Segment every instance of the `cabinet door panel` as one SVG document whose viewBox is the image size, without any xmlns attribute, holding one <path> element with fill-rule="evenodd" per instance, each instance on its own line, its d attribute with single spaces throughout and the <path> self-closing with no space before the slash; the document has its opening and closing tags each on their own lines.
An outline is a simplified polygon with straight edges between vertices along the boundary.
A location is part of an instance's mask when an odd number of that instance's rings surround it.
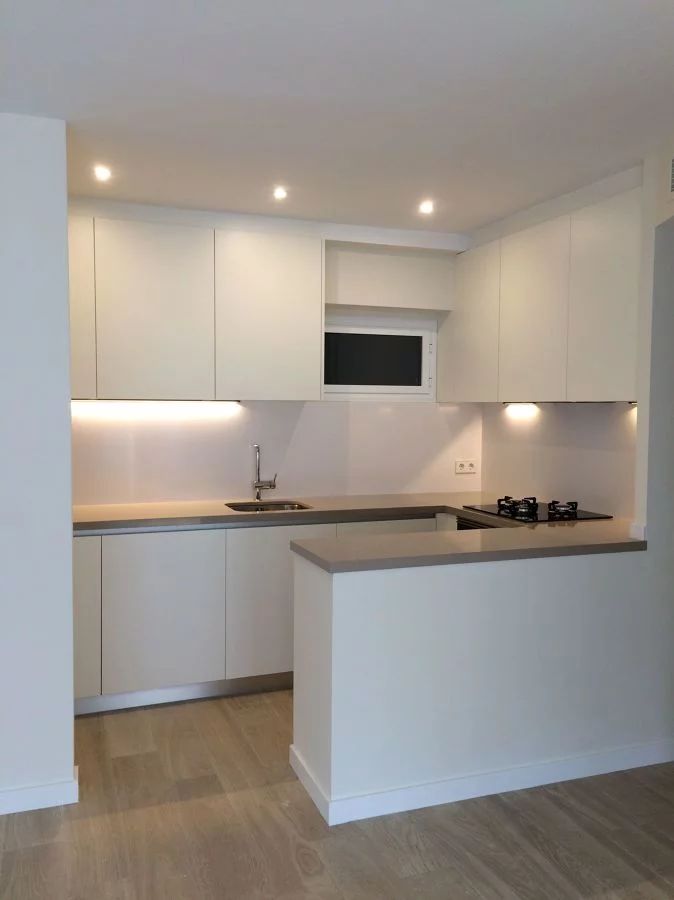
<svg viewBox="0 0 674 900">
<path fill-rule="evenodd" d="M 632 400 L 636 399 L 637 320 L 641 250 L 641 189 L 637 188 L 575 212 L 571 217 L 571 247 L 569 319 L 568 400 L 573 401 L 607 401 Z"/>
<path fill-rule="evenodd" d="M 292 563 L 289 541 L 317 537 L 335 537 L 335 524 L 231 529 L 228 534 L 227 579 L 227 678 L 233 678 L 284 672 L 293 670 Z"/>
<path fill-rule="evenodd" d="M 411 519 L 362 521 L 338 523 L 336 527 L 337 537 L 364 534 L 386 534 L 436 531 L 436 520 L 434 516 L 429 518 Z"/>
<path fill-rule="evenodd" d="M 94 255 L 94 218 L 81 216 L 70 216 L 68 223 L 69 277 L 71 360 L 71 397 L 78 399 L 96 399 L 96 319 L 95 296 Z"/>
<path fill-rule="evenodd" d="M 496 241 L 458 255 L 455 264 L 455 289 L 454 308 L 438 327 L 437 396 L 439 402 L 497 402 L 498 393 L 499 315 L 500 289 L 500 242 Z"/>
<path fill-rule="evenodd" d="M 277 233 L 267 234 L 220 230 L 216 234 L 216 344 L 217 398 L 224 400 L 320 400 L 321 378 L 323 304 L 322 299 L 322 243 L 319 237 Z"/>
<path fill-rule="evenodd" d="M 567 337 L 570 236 L 570 216 L 563 216 L 503 238 L 501 244 L 501 282 L 499 360 L 499 401 L 564 401 L 566 397 Z"/>
<path fill-rule="evenodd" d="M 225 674 L 225 531 L 172 532 L 105 536 L 102 540 L 103 680 L 103 694 L 143 690 L 223 679 Z"/>
<path fill-rule="evenodd" d="M 75 537 L 73 543 L 73 608 L 74 630 L 74 698 L 92 697 L 101 694 L 101 538 L 97 536 Z"/>
<path fill-rule="evenodd" d="M 214 237 L 211 229 L 152 223 L 95 219 L 98 398 L 119 399 L 214 399 Z"/>
</svg>

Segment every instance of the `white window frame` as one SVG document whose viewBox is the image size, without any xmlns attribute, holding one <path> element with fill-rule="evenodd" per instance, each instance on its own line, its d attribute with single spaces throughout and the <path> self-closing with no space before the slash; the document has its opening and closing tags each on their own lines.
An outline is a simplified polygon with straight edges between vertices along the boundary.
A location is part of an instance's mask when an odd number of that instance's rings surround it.
<svg viewBox="0 0 674 900">
<path fill-rule="evenodd" d="M 388 323 L 384 325 L 364 325 L 342 324 L 334 318 L 325 324 L 325 333 L 352 333 L 422 337 L 422 361 L 421 384 L 417 386 L 383 385 L 347 385 L 323 384 L 323 395 L 326 400 L 389 400 L 408 401 L 435 400 L 435 349 L 437 329 L 434 322 L 424 321 L 421 327 L 411 327 L 408 321 L 403 327 Z"/>
</svg>

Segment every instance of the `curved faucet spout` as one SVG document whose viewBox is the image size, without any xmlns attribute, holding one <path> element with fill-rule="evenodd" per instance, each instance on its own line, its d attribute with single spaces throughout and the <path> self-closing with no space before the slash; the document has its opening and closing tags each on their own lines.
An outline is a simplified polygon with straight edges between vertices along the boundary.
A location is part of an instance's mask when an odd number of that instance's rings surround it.
<svg viewBox="0 0 674 900">
<path fill-rule="evenodd" d="M 261 490 L 272 490 L 276 488 L 277 472 L 272 480 L 267 480 L 261 479 L 260 471 L 261 461 L 261 446 L 257 443 L 253 445 L 255 453 L 255 477 L 252 485 L 254 490 L 254 497 L 256 501 L 261 500 Z"/>
</svg>

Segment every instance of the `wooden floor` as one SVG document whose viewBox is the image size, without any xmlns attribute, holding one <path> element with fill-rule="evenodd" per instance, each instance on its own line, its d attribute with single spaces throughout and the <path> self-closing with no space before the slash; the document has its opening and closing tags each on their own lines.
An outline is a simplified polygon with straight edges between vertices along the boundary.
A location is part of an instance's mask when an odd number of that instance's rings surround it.
<svg viewBox="0 0 674 900">
<path fill-rule="evenodd" d="M 327 828 L 287 764 L 291 727 L 291 692 L 212 700 L 83 718 L 75 724 L 82 802 L 71 807 L 0 817 L 0 897 L 4 900 L 114 900 L 228 900 L 232 898 L 387 898 L 641 898 L 674 897 L 674 765 L 660 766 Z"/>
</svg>

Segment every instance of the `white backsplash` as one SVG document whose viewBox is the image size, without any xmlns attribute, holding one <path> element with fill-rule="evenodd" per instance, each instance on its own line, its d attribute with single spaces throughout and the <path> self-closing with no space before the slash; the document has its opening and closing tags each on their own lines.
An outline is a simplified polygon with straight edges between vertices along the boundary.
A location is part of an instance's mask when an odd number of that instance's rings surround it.
<svg viewBox="0 0 674 900">
<path fill-rule="evenodd" d="M 480 489 L 480 475 L 458 476 L 453 473 L 455 458 L 481 459 L 482 417 L 480 406 L 437 405 L 432 403 L 338 402 L 281 403 L 259 402 L 229 406 L 226 419 L 197 416 L 204 404 L 180 405 L 180 415 L 173 417 L 170 404 L 152 404 L 151 417 L 125 418 L 124 404 L 119 404 L 109 418 L 90 418 L 76 406 L 73 421 L 73 499 L 76 504 L 136 502 L 182 499 L 231 499 L 251 496 L 254 442 L 262 444 L 262 475 L 266 478 L 278 472 L 277 498 L 310 495 L 435 491 Z"/>
<path fill-rule="evenodd" d="M 538 405 L 535 418 L 513 422 L 502 404 L 491 404 L 483 406 L 482 484 L 484 490 L 501 494 L 522 495 L 533 494 L 543 499 L 578 500 L 584 508 L 630 518 L 633 512 L 637 408 L 624 403 L 560 404 L 543 404 Z"/>
</svg>

